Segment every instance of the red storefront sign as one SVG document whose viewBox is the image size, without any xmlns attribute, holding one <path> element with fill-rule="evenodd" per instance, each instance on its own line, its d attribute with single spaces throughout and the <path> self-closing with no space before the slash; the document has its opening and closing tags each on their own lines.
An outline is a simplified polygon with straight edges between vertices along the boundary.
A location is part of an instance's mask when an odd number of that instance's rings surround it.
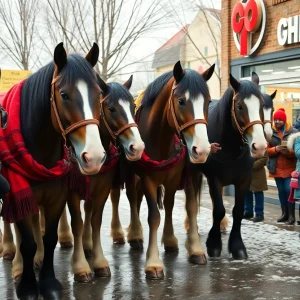
<svg viewBox="0 0 300 300">
<path fill-rule="evenodd" d="M 263 0 L 249 0 L 246 2 L 244 0 L 237 3 L 234 7 L 232 12 L 231 21 L 235 43 L 241 55 L 246 56 L 253 54 L 255 52 L 262 40 L 265 29 L 266 21 L 266 11 L 265 6 Z M 252 34 L 258 30 L 260 27 L 260 34 L 256 42 L 252 47 Z"/>
</svg>

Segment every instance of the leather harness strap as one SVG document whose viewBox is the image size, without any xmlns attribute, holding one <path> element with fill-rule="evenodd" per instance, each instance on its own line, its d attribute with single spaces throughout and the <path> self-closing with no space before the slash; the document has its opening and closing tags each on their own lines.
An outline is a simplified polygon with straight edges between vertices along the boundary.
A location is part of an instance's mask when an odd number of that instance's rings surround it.
<svg viewBox="0 0 300 300">
<path fill-rule="evenodd" d="M 67 134 L 80 127 L 90 124 L 95 124 L 99 127 L 99 120 L 95 119 L 93 119 L 81 120 L 71 125 L 65 129 L 64 128 L 61 122 L 61 121 L 56 104 L 55 97 L 55 84 L 61 77 L 61 75 L 57 75 L 57 71 L 55 69 L 53 76 L 53 78 L 51 84 L 51 96 L 50 100 L 59 128 L 66 144 L 66 138 Z"/>
<path fill-rule="evenodd" d="M 258 124 L 263 126 L 264 124 L 261 120 L 257 120 L 250 122 L 243 127 L 240 126 L 237 120 L 235 110 L 235 98 L 237 97 L 238 93 L 234 95 L 232 102 L 232 106 L 231 113 L 236 126 L 241 135 L 243 139 L 245 138 L 244 135 L 245 131 L 252 126 Z"/>
<path fill-rule="evenodd" d="M 207 127 L 207 121 L 204 119 L 195 119 L 187 122 L 180 126 L 178 123 L 175 112 L 174 107 L 172 100 L 172 95 L 174 94 L 174 90 L 178 87 L 177 86 L 174 81 L 174 83 L 172 89 L 172 93 L 169 98 L 169 106 L 171 114 L 178 136 L 180 137 L 182 131 L 187 128 L 193 125 L 198 124 L 205 124 Z"/>
<path fill-rule="evenodd" d="M 106 96 L 100 100 L 100 116 L 102 119 L 110 135 L 113 139 L 115 142 L 117 138 L 117 137 L 127 129 L 133 127 L 137 127 L 139 126 L 135 123 L 130 123 L 125 125 L 116 131 L 113 131 L 110 127 L 105 116 L 104 110 L 103 107 L 103 102 L 107 99 L 108 95 Z"/>
</svg>

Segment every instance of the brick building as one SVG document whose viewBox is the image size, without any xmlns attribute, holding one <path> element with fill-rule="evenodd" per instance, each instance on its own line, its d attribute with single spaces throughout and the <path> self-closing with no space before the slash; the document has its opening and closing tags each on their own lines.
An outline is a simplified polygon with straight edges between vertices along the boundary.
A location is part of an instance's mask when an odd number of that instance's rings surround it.
<svg viewBox="0 0 300 300">
<path fill-rule="evenodd" d="M 277 94 L 274 102 L 276 108 L 281 107 L 285 108 L 290 122 L 294 123 L 297 117 L 300 116 L 300 0 L 222 0 L 222 12 L 221 16 L 222 32 L 222 46 L 221 65 L 222 75 L 221 88 L 222 94 L 228 86 L 228 76 L 230 72 L 237 78 L 242 79 L 248 79 L 254 70 L 259 76 L 261 88 L 263 92 L 271 94 L 277 88 Z"/>
</svg>

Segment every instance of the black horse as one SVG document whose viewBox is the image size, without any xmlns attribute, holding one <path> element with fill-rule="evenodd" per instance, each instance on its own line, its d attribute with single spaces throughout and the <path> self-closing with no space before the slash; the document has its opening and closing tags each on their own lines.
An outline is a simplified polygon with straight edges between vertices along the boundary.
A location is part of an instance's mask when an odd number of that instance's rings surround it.
<svg viewBox="0 0 300 300">
<path fill-rule="evenodd" d="M 247 258 L 247 252 L 242 239 L 240 230 L 244 207 L 244 199 L 247 191 L 250 185 L 254 158 L 262 157 L 265 152 L 267 144 L 264 134 L 263 127 L 263 97 L 256 83 L 249 81 L 238 81 L 230 74 L 230 82 L 231 86 L 226 91 L 223 96 L 219 101 L 211 103 L 209 110 L 208 133 L 210 142 L 214 142 L 219 143 L 222 149 L 216 153 L 210 155 L 205 164 L 192 165 L 192 171 L 193 177 L 201 177 L 197 179 L 202 179 L 202 173 L 206 176 L 208 181 L 210 194 L 213 202 L 213 225 L 210 231 L 206 242 L 208 255 L 211 257 L 220 257 L 222 248 L 220 227 L 220 223 L 225 215 L 225 209 L 223 204 L 222 193 L 223 187 L 232 184 L 235 186 L 235 205 L 233 209 L 233 226 L 230 235 L 228 248 L 234 259 L 243 259 Z M 202 180 L 200 180 L 199 188 L 201 189 L 201 184 Z"/>
</svg>

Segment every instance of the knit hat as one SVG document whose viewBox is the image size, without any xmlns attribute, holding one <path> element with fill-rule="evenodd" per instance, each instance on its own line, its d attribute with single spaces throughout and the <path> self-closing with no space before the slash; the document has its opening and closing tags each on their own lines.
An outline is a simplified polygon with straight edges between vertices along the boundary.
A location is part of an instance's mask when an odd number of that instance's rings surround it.
<svg viewBox="0 0 300 300">
<path fill-rule="evenodd" d="M 285 109 L 283 108 L 279 108 L 274 114 L 274 120 L 279 119 L 283 121 L 284 122 L 286 122 L 287 117 L 286 116 Z"/>
</svg>

